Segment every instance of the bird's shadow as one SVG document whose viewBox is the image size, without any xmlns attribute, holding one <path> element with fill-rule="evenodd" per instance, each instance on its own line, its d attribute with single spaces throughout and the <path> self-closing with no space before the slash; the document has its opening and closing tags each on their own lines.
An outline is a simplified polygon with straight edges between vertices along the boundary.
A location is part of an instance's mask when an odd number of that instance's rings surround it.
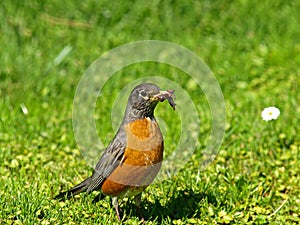
<svg viewBox="0 0 300 225">
<path fill-rule="evenodd" d="M 127 202 L 122 208 L 124 214 L 130 215 L 139 217 L 141 213 L 146 221 L 154 220 L 161 223 L 168 217 L 173 220 L 178 219 L 185 217 L 189 218 L 195 216 L 197 208 L 199 203 L 202 199 L 206 199 L 210 203 L 216 202 L 216 198 L 213 195 L 205 193 L 195 193 L 191 190 L 185 190 L 177 192 L 176 197 L 171 197 L 169 201 L 164 205 L 161 204 L 157 198 L 154 202 L 147 201 L 146 199 L 142 201 L 140 211 L 138 210 L 133 202 Z"/>
</svg>

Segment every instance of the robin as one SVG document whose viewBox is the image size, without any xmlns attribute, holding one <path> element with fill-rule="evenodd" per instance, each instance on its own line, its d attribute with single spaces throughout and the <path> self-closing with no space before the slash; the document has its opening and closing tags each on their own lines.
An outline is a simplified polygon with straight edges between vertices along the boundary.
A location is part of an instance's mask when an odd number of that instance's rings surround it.
<svg viewBox="0 0 300 225">
<path fill-rule="evenodd" d="M 82 192 L 90 193 L 95 190 L 99 190 L 106 195 L 112 196 L 112 203 L 115 209 L 117 217 L 120 221 L 120 216 L 118 204 L 118 198 L 135 196 L 135 201 L 139 210 L 141 199 L 141 194 L 145 189 L 153 181 L 160 169 L 163 158 L 164 143 L 162 134 L 154 115 L 154 109 L 158 103 L 167 100 L 175 111 L 174 94 L 174 90 L 162 91 L 157 85 L 149 83 L 143 83 L 134 88 L 129 97 L 124 117 L 121 125 L 113 139 L 109 144 L 95 167 L 92 175 L 82 182 L 69 190 L 61 193 L 54 198 L 59 199 L 69 198 Z"/>
</svg>

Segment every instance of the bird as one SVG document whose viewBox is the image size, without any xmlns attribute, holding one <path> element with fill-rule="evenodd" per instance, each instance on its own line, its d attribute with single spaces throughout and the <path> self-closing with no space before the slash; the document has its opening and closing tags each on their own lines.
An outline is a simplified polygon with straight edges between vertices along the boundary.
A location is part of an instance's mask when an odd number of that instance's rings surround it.
<svg viewBox="0 0 300 225">
<path fill-rule="evenodd" d="M 175 97 L 174 90 L 161 90 L 156 84 L 150 83 L 143 83 L 136 86 L 130 93 L 123 120 L 113 139 L 108 145 L 104 151 L 95 167 L 91 176 L 69 190 L 58 194 L 55 198 L 61 200 L 71 198 L 76 195 L 83 192 L 90 193 L 96 190 L 104 194 L 112 197 L 112 204 L 115 208 L 117 219 L 121 220 L 119 209 L 118 199 L 134 197 L 138 212 L 140 208 L 141 198 L 141 193 L 151 184 L 161 168 L 163 158 L 164 144 L 163 136 L 158 124 L 154 116 L 154 111 L 158 103 L 167 100 L 174 111 L 176 105 L 174 101 Z"/>
</svg>

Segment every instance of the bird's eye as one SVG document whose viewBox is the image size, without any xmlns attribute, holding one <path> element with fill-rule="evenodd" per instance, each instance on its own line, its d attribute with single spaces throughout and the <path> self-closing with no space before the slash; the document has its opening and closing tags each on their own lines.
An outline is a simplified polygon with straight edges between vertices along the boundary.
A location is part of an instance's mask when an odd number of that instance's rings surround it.
<svg viewBox="0 0 300 225">
<path fill-rule="evenodd" d="M 148 99 L 148 97 L 145 91 L 143 90 L 139 92 L 139 94 L 142 98 L 147 99 Z"/>
</svg>

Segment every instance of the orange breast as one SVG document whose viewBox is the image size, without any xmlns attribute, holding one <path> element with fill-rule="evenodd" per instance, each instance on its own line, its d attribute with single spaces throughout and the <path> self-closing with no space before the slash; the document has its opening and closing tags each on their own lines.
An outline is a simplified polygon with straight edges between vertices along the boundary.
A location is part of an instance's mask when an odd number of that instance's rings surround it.
<svg viewBox="0 0 300 225">
<path fill-rule="evenodd" d="M 121 163 L 104 182 L 101 189 L 104 194 L 118 196 L 126 192 L 126 196 L 134 195 L 144 190 L 146 186 L 152 183 L 153 180 L 159 171 L 163 157 L 163 137 L 156 121 L 146 118 L 144 119 L 138 120 L 125 126 L 125 129 L 127 137 L 127 146 Z"/>
</svg>

